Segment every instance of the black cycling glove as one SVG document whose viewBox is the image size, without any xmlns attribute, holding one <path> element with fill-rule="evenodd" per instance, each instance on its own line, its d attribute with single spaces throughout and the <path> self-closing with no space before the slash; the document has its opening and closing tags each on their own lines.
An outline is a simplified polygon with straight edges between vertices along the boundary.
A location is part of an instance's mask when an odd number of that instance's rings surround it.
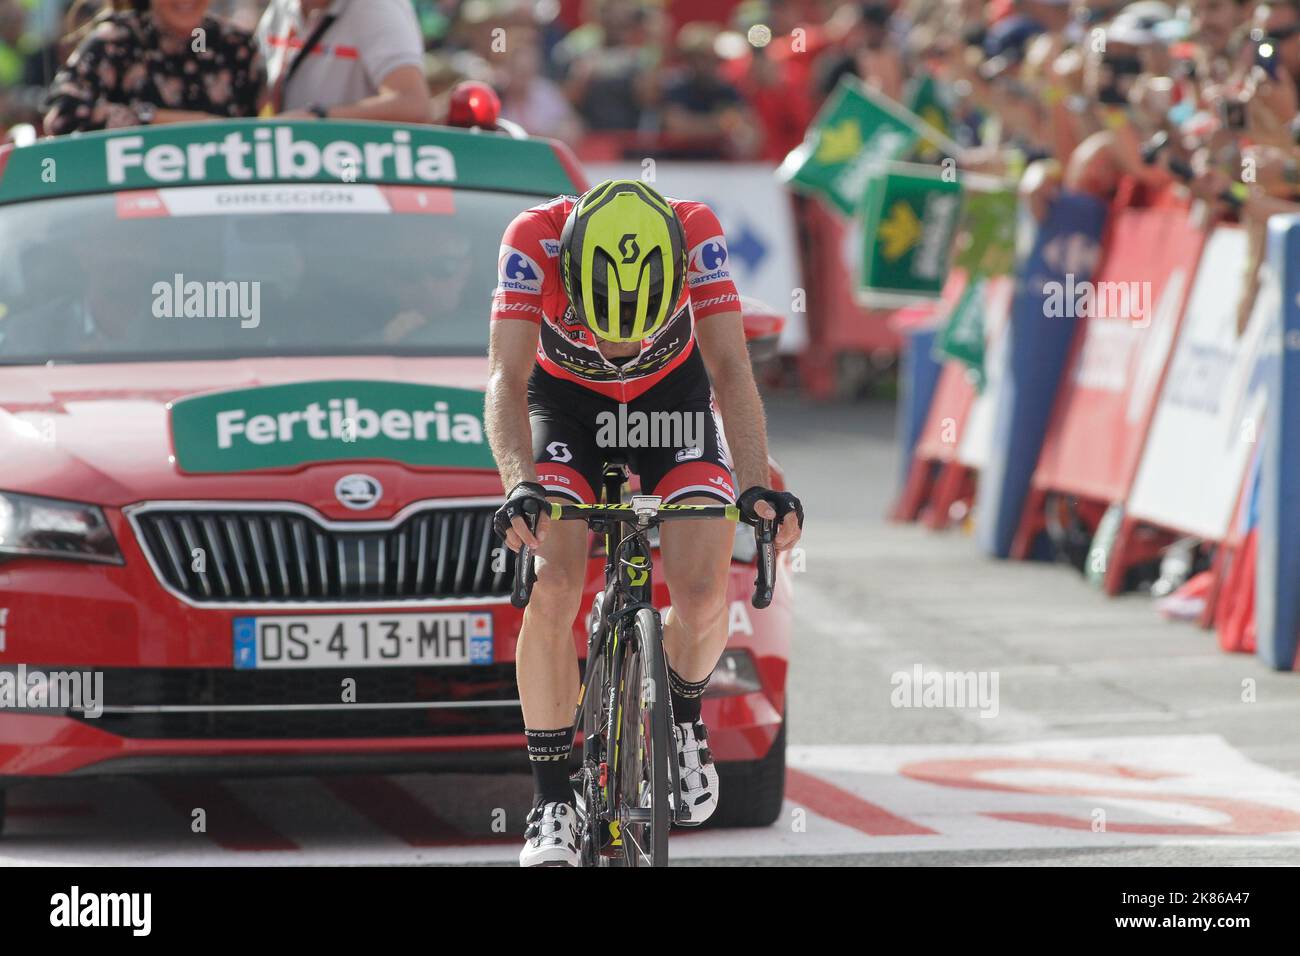
<svg viewBox="0 0 1300 956">
<path fill-rule="evenodd" d="M 494 528 L 499 536 L 505 540 L 511 527 L 513 518 L 517 516 L 522 517 L 537 515 L 549 507 L 545 488 L 536 482 L 523 481 L 516 484 L 508 494 L 505 502 L 494 515 Z"/>
<path fill-rule="evenodd" d="M 741 494 L 737 502 L 742 520 L 751 525 L 757 525 L 760 518 L 753 508 L 758 501 L 767 501 L 776 511 L 776 524 L 780 525 L 786 515 L 792 512 L 796 514 L 799 526 L 802 530 L 804 522 L 804 514 L 802 504 L 796 496 L 788 492 L 779 492 L 760 486 L 752 486 Z"/>
</svg>

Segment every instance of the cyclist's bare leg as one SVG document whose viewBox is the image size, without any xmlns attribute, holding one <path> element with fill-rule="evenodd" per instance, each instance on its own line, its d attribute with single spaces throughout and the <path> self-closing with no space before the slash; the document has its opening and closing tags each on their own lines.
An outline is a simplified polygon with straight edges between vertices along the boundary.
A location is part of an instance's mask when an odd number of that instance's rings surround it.
<svg viewBox="0 0 1300 956">
<path fill-rule="evenodd" d="M 516 653 L 517 679 L 526 727 L 539 729 L 562 728 L 572 725 L 578 694 L 579 676 L 572 624 L 579 610 L 588 552 L 588 528 L 584 523 L 575 521 L 551 521 L 538 557 L 537 577 L 519 635 Z M 573 503 L 567 499 L 556 497 L 552 501 Z"/>
<path fill-rule="evenodd" d="M 670 521 L 661 526 L 662 573 L 669 589 L 672 606 L 665 621 L 665 643 L 668 660 L 674 671 L 685 680 L 694 682 L 706 679 L 712 672 L 725 647 L 727 636 L 727 610 L 726 593 L 735 527 L 730 521 Z M 676 500 L 673 504 L 695 504 L 718 505 L 717 500 L 705 496 L 691 496 Z"/>
</svg>

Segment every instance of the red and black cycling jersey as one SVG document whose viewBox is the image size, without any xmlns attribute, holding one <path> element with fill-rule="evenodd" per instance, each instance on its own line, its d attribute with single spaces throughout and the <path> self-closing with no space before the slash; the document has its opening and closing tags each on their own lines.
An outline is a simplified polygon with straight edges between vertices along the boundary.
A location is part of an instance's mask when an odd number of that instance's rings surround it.
<svg viewBox="0 0 1300 956">
<path fill-rule="evenodd" d="M 694 351 L 654 387 L 625 404 L 571 381 L 559 379 L 534 366 L 528 385 L 528 402 L 537 480 L 550 494 L 589 504 L 599 502 L 603 465 L 612 460 L 624 461 L 639 478 L 642 491 L 673 503 L 688 497 L 704 496 L 729 505 L 736 501 L 735 479 L 706 369 L 698 351 Z M 675 424 L 659 429 L 659 441 L 638 441 L 633 430 L 620 435 L 611 426 L 621 418 L 626 422 L 639 417 L 642 423 L 658 418 Z"/>
<path fill-rule="evenodd" d="M 715 314 L 739 310 L 739 297 L 729 272 L 726 240 L 716 214 L 701 202 L 669 199 L 684 227 L 688 260 L 686 281 L 680 301 L 662 327 L 642 343 L 641 352 L 621 365 L 612 362 L 599 352 L 598 340 L 572 310 L 561 282 L 559 268 L 560 235 L 577 197 L 563 196 L 520 213 L 505 230 L 499 255 L 498 284 L 493 297 L 492 320 L 524 320 L 541 324 L 536 362 L 543 371 L 559 378 L 573 381 L 623 403 L 640 396 L 688 358 L 694 349 L 694 324 Z"/>
</svg>

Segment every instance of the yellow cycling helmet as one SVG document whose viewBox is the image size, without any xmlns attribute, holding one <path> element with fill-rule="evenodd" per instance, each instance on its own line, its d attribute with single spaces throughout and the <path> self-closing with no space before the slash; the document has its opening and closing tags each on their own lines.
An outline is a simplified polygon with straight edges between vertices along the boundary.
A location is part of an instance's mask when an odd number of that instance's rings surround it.
<svg viewBox="0 0 1300 956">
<path fill-rule="evenodd" d="M 665 197 L 643 183 L 633 180 L 611 180 L 596 186 L 579 198 L 566 221 L 561 237 L 560 260 L 562 282 L 574 312 L 599 338 L 615 342 L 637 342 L 654 334 L 672 314 L 685 283 L 686 257 L 684 227 Z"/>
</svg>

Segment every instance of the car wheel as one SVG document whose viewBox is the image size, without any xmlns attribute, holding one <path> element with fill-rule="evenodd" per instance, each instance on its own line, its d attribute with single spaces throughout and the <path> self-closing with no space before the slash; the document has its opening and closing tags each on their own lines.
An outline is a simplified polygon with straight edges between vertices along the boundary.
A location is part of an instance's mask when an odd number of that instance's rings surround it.
<svg viewBox="0 0 1300 956">
<path fill-rule="evenodd" d="M 719 802 L 716 810 L 705 826 L 726 828 L 765 827 L 775 822 L 780 814 L 784 797 L 786 759 L 786 724 L 785 719 L 767 754 L 761 760 L 742 762 L 719 762 L 717 766 L 719 777 Z"/>
</svg>

